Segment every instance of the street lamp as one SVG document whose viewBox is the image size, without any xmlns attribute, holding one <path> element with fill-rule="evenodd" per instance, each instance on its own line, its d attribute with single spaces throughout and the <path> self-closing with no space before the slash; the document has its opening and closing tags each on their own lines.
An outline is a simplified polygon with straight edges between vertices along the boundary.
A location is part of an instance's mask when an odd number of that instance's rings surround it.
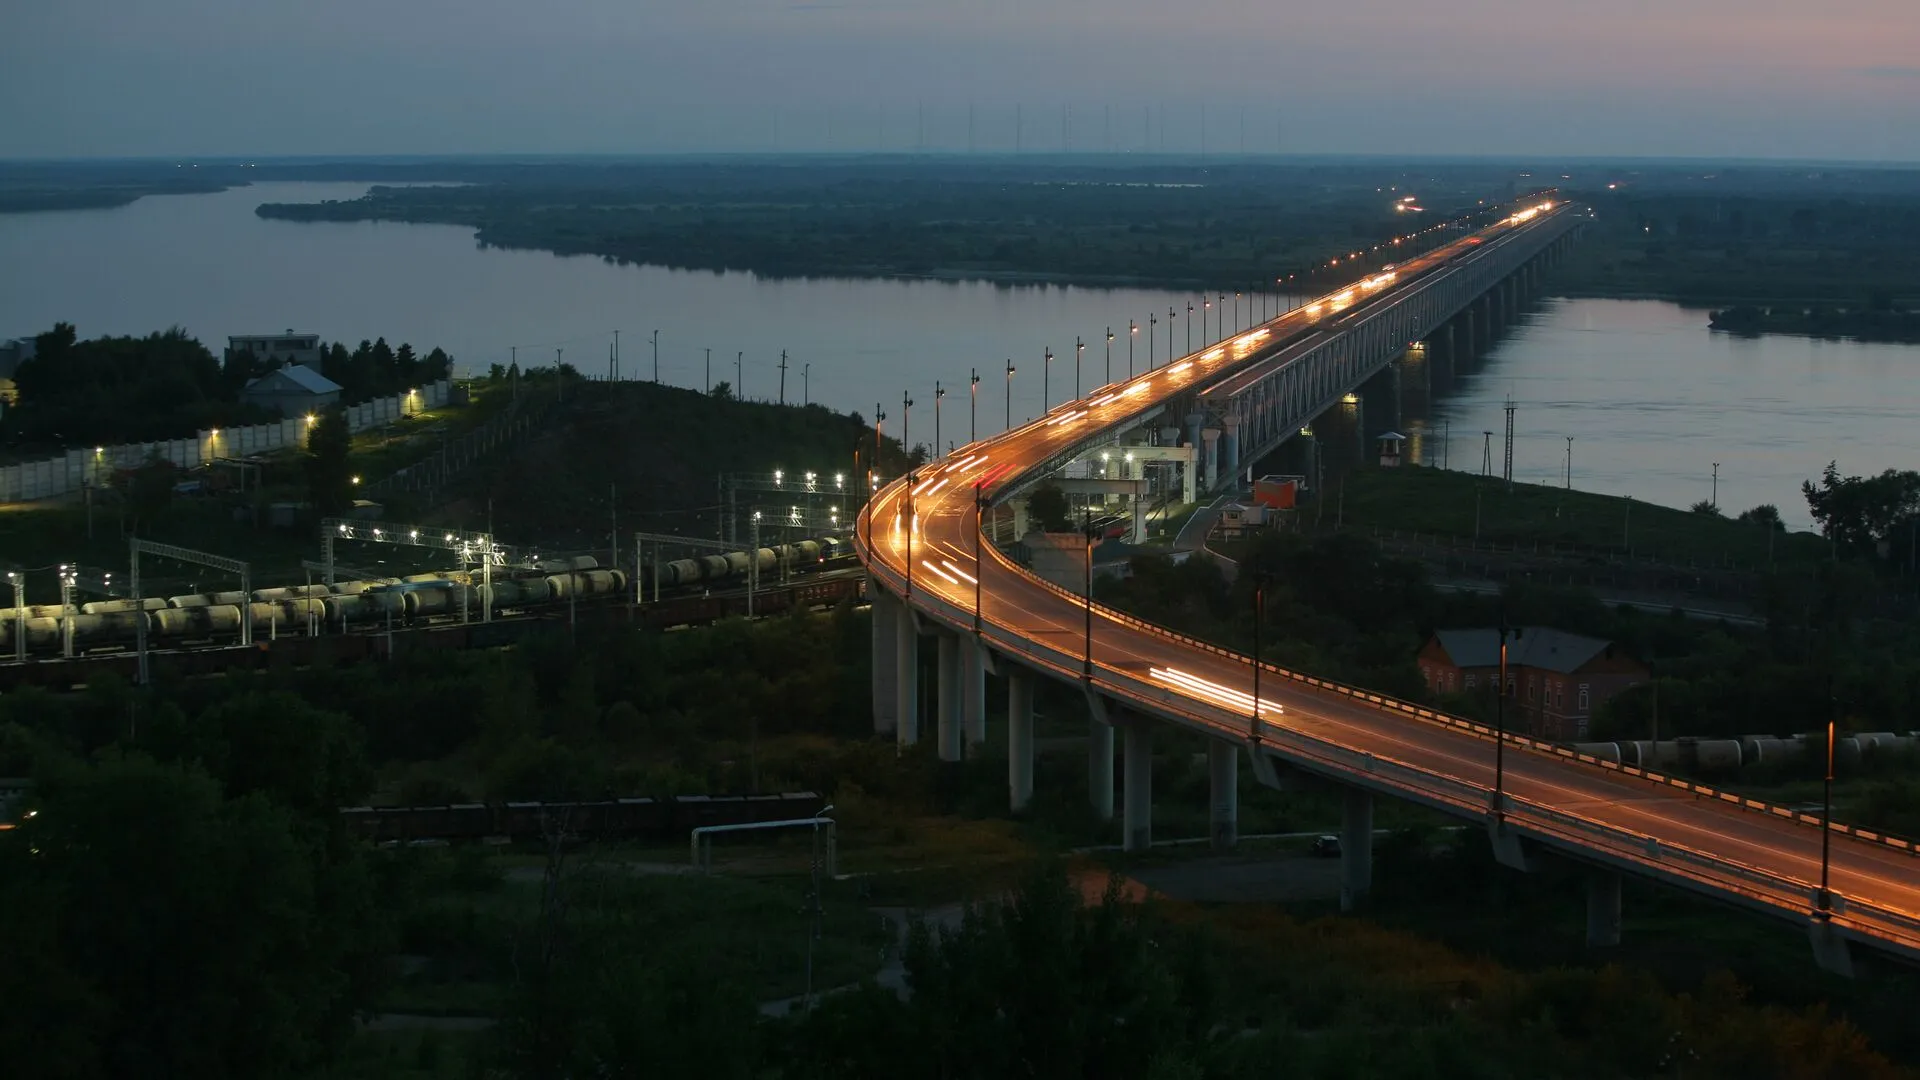
<svg viewBox="0 0 1920 1080">
<path fill-rule="evenodd" d="M 986 503 L 983 493 L 983 477 L 975 480 L 975 554 L 976 564 L 974 580 L 974 629 L 977 639 L 982 632 L 981 598 L 982 600 L 981 581 L 984 571 L 984 563 L 982 553 L 983 529 L 983 516 Z"/>
<path fill-rule="evenodd" d="M 1202 312 L 1202 343 L 1204 347 L 1208 342 L 1206 336 L 1206 321 L 1213 305 L 1211 300 L 1203 295 Z"/>
<path fill-rule="evenodd" d="M 1264 595 L 1266 587 L 1272 578 L 1268 571 L 1257 571 L 1255 577 L 1254 608 L 1253 686 L 1253 705 L 1251 723 L 1251 738 L 1257 743 L 1261 736 L 1260 695 L 1262 644 L 1262 625 L 1264 617 Z"/>
<path fill-rule="evenodd" d="M 1237 333 L 1241 328 L 1239 310 L 1240 308 L 1241 292 L 1237 290 L 1234 296 L 1234 321 Z"/>
<path fill-rule="evenodd" d="M 1226 336 L 1224 330 L 1224 319 L 1226 303 L 1226 296 L 1222 291 L 1218 296 L 1218 305 L 1216 311 L 1216 323 L 1218 336 L 1217 340 L 1223 340 Z"/>
<path fill-rule="evenodd" d="M 1187 349 L 1190 354 L 1192 350 L 1192 317 L 1194 310 L 1193 304 L 1189 301 L 1186 306 L 1187 317 L 1189 321 L 1186 328 L 1187 332 Z M 1203 346 L 1205 343 L 1203 333 Z"/>
<path fill-rule="evenodd" d="M 905 539 L 906 571 L 904 597 L 910 600 L 912 587 L 912 542 L 915 523 L 914 496 L 914 488 L 917 482 L 917 475 L 909 470 L 906 480 L 904 504 L 906 541 Z"/>
<path fill-rule="evenodd" d="M 1042 413 L 1044 414 L 1050 411 L 1050 363 L 1053 356 L 1049 347 L 1045 347 L 1043 358 L 1043 392 Z"/>
<path fill-rule="evenodd" d="M 1109 325 L 1106 330 L 1106 347 L 1104 377 L 1103 385 L 1112 384 L 1111 372 L 1112 346 L 1115 336 Z"/>
<path fill-rule="evenodd" d="M 1129 380 L 1134 376 L 1134 344 L 1137 337 L 1138 327 L 1136 321 L 1130 318 L 1129 323 L 1129 341 L 1128 350 Z"/>
<path fill-rule="evenodd" d="M 976 367 L 975 369 L 970 369 L 970 443 L 977 441 L 977 414 L 978 386 L 981 380 Z"/>
<path fill-rule="evenodd" d="M 1169 342 L 1168 359 L 1170 365 L 1173 359 L 1173 325 L 1176 314 L 1175 310 L 1170 304 L 1169 313 Z"/>
<path fill-rule="evenodd" d="M 937 460 L 941 454 L 940 422 L 941 416 L 941 402 L 947 392 L 941 387 L 940 382 L 936 379 L 935 402 L 935 410 L 936 436 L 934 446 L 934 456 Z"/>
<path fill-rule="evenodd" d="M 1006 377 L 1006 430 L 1011 431 L 1011 380 L 1016 369 L 1010 357 L 1006 361 L 1005 373 Z"/>
<path fill-rule="evenodd" d="M 1080 336 L 1076 335 L 1075 354 L 1075 383 L 1074 400 L 1078 400 L 1082 397 L 1081 390 L 1081 361 L 1085 346 Z"/>
<path fill-rule="evenodd" d="M 1085 638 L 1083 668 L 1083 676 L 1090 684 L 1093 676 L 1092 644 L 1093 612 L 1092 597 L 1094 536 L 1091 524 L 1091 502 L 1083 504 L 1083 538 L 1085 542 L 1086 571 L 1085 576 Z"/>
<path fill-rule="evenodd" d="M 1499 667 L 1496 691 L 1496 770 L 1492 809 L 1496 825 L 1503 820 L 1504 782 L 1504 748 L 1506 733 L 1504 714 L 1504 701 L 1507 694 L 1508 680 L 1508 640 L 1510 635 L 1517 640 L 1522 634 L 1523 630 L 1508 627 L 1503 610 L 1498 627 L 1499 641 Z"/>
<path fill-rule="evenodd" d="M 912 446 L 908 440 L 908 433 L 910 421 L 910 410 L 913 404 L 909 392 L 903 392 L 902 441 L 903 451 L 906 455 L 910 467 L 913 461 Z"/>
<path fill-rule="evenodd" d="M 1149 371 L 1154 371 L 1153 353 L 1155 334 L 1155 330 L 1157 327 L 1157 315 L 1150 313 L 1149 324 Z"/>
</svg>

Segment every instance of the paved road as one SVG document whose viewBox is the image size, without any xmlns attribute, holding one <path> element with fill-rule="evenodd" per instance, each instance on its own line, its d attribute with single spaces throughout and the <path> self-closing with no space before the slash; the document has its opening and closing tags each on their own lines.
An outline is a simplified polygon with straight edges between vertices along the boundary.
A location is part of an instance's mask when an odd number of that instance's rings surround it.
<svg viewBox="0 0 1920 1080">
<path fill-rule="evenodd" d="M 1247 333 L 1122 384 L 1107 387 L 1012 432 L 971 445 L 919 473 L 911 495 L 899 479 L 875 496 L 863 542 L 884 581 L 912 574 L 906 588 L 913 605 L 960 626 L 976 605 L 990 636 L 1061 676 L 1074 677 L 1085 654 L 1085 606 L 1024 574 L 988 545 L 984 570 L 976 560 L 975 493 L 986 494 L 1092 433 L 1139 417 L 1174 395 L 1308 349 L 1324 340 L 1312 321 L 1369 302 L 1358 287 L 1337 303 L 1298 309 Z M 1809 884 L 1819 881 L 1820 832 L 1671 788 L 1509 746 L 1504 785 L 1511 796 L 1678 848 L 1708 853 L 1726 862 L 1720 868 L 1681 864 L 1615 840 L 1609 855 L 1785 911 L 1808 910 L 1805 886 L 1754 881 L 1746 867 Z M 1286 743 L 1289 732 L 1308 735 L 1375 756 L 1380 764 L 1404 763 L 1424 774 L 1424 793 L 1460 792 L 1461 784 L 1493 787 L 1493 742 L 1469 731 L 1424 721 L 1268 676 L 1261 691 L 1262 737 Z M 1096 686 L 1123 701 L 1140 701 L 1142 680 L 1156 684 L 1170 706 L 1160 712 L 1243 741 L 1249 734 L 1253 674 L 1249 663 L 1096 613 L 1092 633 Z M 1834 836 L 1832 888 L 1848 897 L 1908 913 L 1920 912 L 1920 860 L 1885 847 Z M 1503 237 L 1460 242 L 1400 266 L 1398 284 L 1384 283 L 1372 295 L 1386 296 L 1454 256 L 1485 257 Z M 1596 842 L 1569 834 L 1568 847 Z"/>
</svg>

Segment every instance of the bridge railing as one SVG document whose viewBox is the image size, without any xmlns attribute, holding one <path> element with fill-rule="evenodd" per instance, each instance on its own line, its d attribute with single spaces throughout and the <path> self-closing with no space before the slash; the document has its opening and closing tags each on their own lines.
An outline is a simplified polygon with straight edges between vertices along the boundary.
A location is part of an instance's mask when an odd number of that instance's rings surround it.
<svg viewBox="0 0 1920 1080">
<path fill-rule="evenodd" d="M 1328 775 L 1364 776 L 1375 786 L 1390 789 L 1409 799 L 1471 817 L 1491 817 L 1493 792 L 1490 787 L 1369 751 L 1356 750 L 1303 730 L 1262 722 L 1256 735 L 1249 717 L 1198 701 L 1122 667 L 1096 662 L 1094 687 L 1136 707 L 1144 707 L 1250 744 L 1253 752 L 1278 749 Z M 1509 821 L 1545 839 L 1559 838 L 1581 846 L 1598 848 L 1623 861 L 1702 881 L 1771 909 L 1811 916 L 1819 910 L 1816 884 L 1503 792 L 1501 809 Z M 1920 950 L 1920 915 L 1862 901 L 1831 891 L 1833 916 L 1857 933 L 1893 942 L 1908 950 Z M 983 620 L 981 637 L 1068 682 L 1084 679 L 1082 655 L 1021 636 L 1017 630 Z M 915 603 L 958 632 L 971 627 L 971 611 L 934 593 L 923 592 Z M 899 589 L 904 579 L 881 563 L 877 574 Z M 1369 701 L 1388 705 L 1392 699 L 1357 691 Z M 1576 759 L 1583 757 L 1554 747 L 1555 756 Z M 1308 685 L 1327 687 L 1338 685 L 1308 678 Z M 1527 750 L 1545 745 L 1524 739 Z M 1485 735 L 1485 726 L 1462 722 Z M 1206 645 L 1222 655 L 1237 655 Z"/>
</svg>

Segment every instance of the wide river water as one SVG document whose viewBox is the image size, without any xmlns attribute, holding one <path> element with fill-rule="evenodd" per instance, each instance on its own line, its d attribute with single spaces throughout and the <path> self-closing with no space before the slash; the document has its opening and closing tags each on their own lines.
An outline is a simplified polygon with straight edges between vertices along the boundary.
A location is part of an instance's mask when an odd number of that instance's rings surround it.
<svg viewBox="0 0 1920 1080">
<path fill-rule="evenodd" d="M 1166 309 L 1179 310 L 1173 344 L 1185 351 L 1188 294 L 1161 291 L 828 278 L 791 280 L 613 265 L 596 258 L 480 248 L 466 227 L 376 223 L 299 223 L 263 220 L 252 212 L 260 202 L 355 198 L 365 184 L 266 184 L 209 195 L 149 197 L 123 208 L 0 216 L 0 339 L 37 333 L 64 319 L 85 335 L 141 334 L 180 324 L 218 353 L 228 335 L 297 329 L 352 343 L 369 337 L 447 349 L 467 373 L 517 357 L 523 365 L 552 364 L 557 349 L 582 373 L 603 375 L 615 328 L 626 377 L 651 378 L 657 328 L 661 380 L 698 388 L 710 348 L 713 380 L 736 381 L 755 399 L 777 396 L 779 353 L 787 351 L 786 396 L 870 415 L 879 402 L 896 433 L 903 392 L 914 397 L 910 436 L 931 442 L 935 380 L 950 391 L 940 419 L 942 442 L 966 441 L 968 372 L 980 369 L 978 426 L 986 434 L 1006 422 L 1006 359 L 1014 360 L 1012 413 L 1017 423 L 1040 411 L 1044 349 L 1053 350 L 1049 395 L 1056 404 L 1072 389 L 1074 336 L 1084 338 L 1083 386 L 1104 382 L 1106 330 L 1115 330 L 1114 373 L 1127 370 L 1126 322 L 1159 313 L 1154 359 L 1167 357 Z M 1705 313 L 1662 302 L 1552 299 L 1528 315 L 1426 418 L 1407 417 L 1427 459 L 1459 470 L 1480 468 L 1482 431 L 1493 431 L 1497 462 L 1507 397 L 1516 407 L 1515 474 L 1522 480 L 1560 481 L 1573 435 L 1573 486 L 1681 507 L 1711 496 L 1718 461 L 1720 505 L 1732 511 L 1771 501 L 1795 527 L 1809 523 L 1797 486 L 1834 460 L 1849 474 L 1920 465 L 1920 347 L 1771 337 L 1744 340 L 1708 331 Z M 1145 367 L 1148 330 L 1138 334 L 1133 364 Z"/>
</svg>

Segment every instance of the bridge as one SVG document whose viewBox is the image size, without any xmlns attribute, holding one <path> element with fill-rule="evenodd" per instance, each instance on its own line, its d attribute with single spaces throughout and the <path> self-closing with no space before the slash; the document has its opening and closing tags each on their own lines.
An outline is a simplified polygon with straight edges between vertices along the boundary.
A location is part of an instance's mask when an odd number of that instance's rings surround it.
<svg viewBox="0 0 1920 1080">
<path fill-rule="evenodd" d="M 1120 816 L 1126 849 L 1151 844 L 1153 734 L 1169 725 L 1208 737 L 1214 841 L 1235 842 L 1238 769 L 1243 756 L 1264 786 L 1333 785 L 1343 790 L 1342 903 L 1349 908 L 1370 889 L 1373 798 L 1398 797 L 1483 827 L 1500 863 L 1524 871 L 1546 857 L 1570 858 L 1590 868 L 1586 932 L 1595 946 L 1619 941 L 1621 875 L 1633 874 L 1805 927 L 1821 966 L 1850 975 L 1865 955 L 1920 961 L 1920 858 L 1909 843 L 1665 776 L 1611 763 L 1403 702 L 1283 670 L 1090 602 L 1090 590 L 1024 569 L 995 539 L 1010 518 L 1014 539 L 1027 532 L 1023 494 L 1051 475 L 1128 477 L 1131 458 L 1156 459 L 1164 485 L 1178 484 L 1184 501 L 1237 484 L 1242 467 L 1311 439 L 1312 426 L 1427 357 L 1480 348 L 1573 242 L 1585 215 L 1550 194 L 1531 198 L 1495 223 L 1144 374 L 1099 389 L 1008 432 L 980 440 L 873 491 L 855 536 L 873 602 L 874 727 L 908 746 L 921 739 L 920 640 L 938 643 L 930 719 L 940 758 L 954 760 L 986 741 L 986 674 L 1007 682 L 1009 804 L 1018 812 L 1033 796 L 1034 680 L 1055 679 L 1083 690 L 1089 713 L 1089 801 L 1104 818 L 1115 815 L 1115 748 L 1120 741 Z"/>
</svg>

